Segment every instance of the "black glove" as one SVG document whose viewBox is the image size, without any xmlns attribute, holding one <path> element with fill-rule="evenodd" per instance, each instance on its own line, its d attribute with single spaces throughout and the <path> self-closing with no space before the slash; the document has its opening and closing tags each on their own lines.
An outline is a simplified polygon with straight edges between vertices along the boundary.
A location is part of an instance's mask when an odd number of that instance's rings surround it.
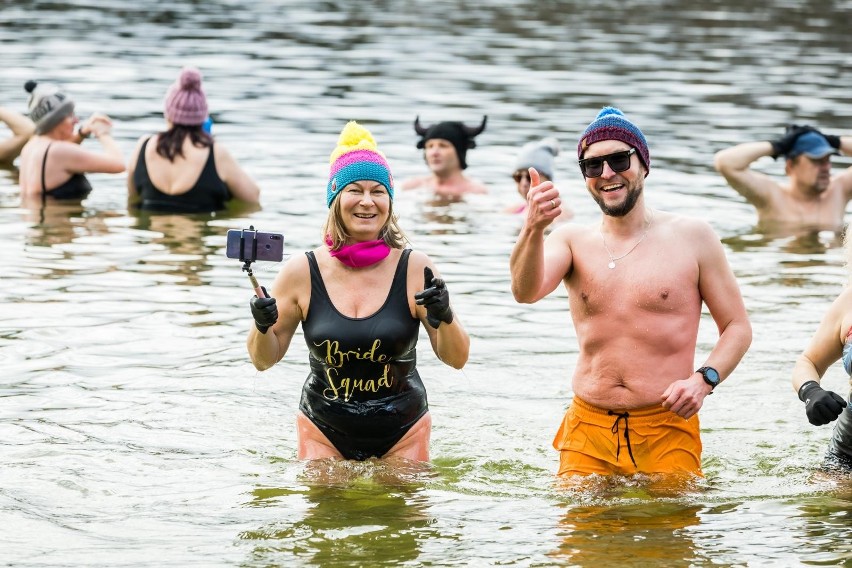
<svg viewBox="0 0 852 568">
<path fill-rule="evenodd" d="M 258 298 L 255 294 L 250 301 L 250 308 L 257 328 L 261 333 L 265 334 L 270 327 L 275 324 L 278 318 L 278 311 L 275 298 L 269 297 L 268 293 L 265 287 L 261 287 L 264 295 L 268 297 Z"/>
<path fill-rule="evenodd" d="M 823 134 L 823 136 L 829 144 L 829 145 L 838 150 L 840 149 L 840 136 Z"/>
<path fill-rule="evenodd" d="M 815 381 L 808 381 L 801 386 L 798 392 L 798 396 L 806 405 L 806 413 L 810 423 L 817 426 L 827 424 L 837 418 L 847 406 L 847 401 L 839 395 L 831 391 L 826 391 Z"/>
<path fill-rule="evenodd" d="M 427 321 L 433 328 L 437 329 L 441 322 L 451 324 L 453 319 L 453 314 L 449 304 L 449 294 L 443 279 L 434 277 L 432 270 L 428 266 L 424 268 L 424 290 L 415 294 L 416 304 L 424 306 L 427 311 Z"/>
<path fill-rule="evenodd" d="M 775 160 L 781 155 L 786 155 L 791 151 L 798 137 L 807 132 L 816 131 L 816 129 L 808 125 L 798 125 L 792 124 L 786 127 L 784 135 L 777 139 L 770 141 L 772 148 L 772 156 Z"/>
</svg>

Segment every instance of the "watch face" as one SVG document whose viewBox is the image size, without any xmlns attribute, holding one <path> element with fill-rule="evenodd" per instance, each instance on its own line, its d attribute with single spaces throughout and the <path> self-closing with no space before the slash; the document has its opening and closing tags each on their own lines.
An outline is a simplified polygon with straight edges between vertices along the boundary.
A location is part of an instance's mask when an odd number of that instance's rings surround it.
<svg viewBox="0 0 852 568">
<path fill-rule="evenodd" d="M 702 373 L 706 381 L 713 386 L 718 385 L 720 381 L 720 377 L 717 371 L 711 367 L 707 367 L 702 369 Z"/>
</svg>

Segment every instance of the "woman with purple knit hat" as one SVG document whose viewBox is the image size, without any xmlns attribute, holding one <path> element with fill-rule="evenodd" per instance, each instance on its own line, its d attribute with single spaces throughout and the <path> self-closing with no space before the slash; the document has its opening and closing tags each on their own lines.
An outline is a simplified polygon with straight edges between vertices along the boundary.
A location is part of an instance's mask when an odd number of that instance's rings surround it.
<svg viewBox="0 0 852 568">
<path fill-rule="evenodd" d="M 258 203 L 260 189 L 223 145 L 214 139 L 205 129 L 205 123 L 208 119 L 208 107 L 206 95 L 202 87 L 202 76 L 198 69 L 187 67 L 182 70 L 176 82 L 170 86 L 164 101 L 164 113 L 167 125 L 167 130 L 151 136 L 146 135 L 140 139 L 128 165 L 128 180 L 129 200 L 132 205 L 145 210 L 178 213 L 210 212 L 224 209 L 233 198 L 247 203 Z"/>
<path fill-rule="evenodd" d="M 425 328 L 436 356 L 445 363 L 460 370 L 467 361 L 470 340 L 450 305 L 448 288 L 427 255 L 410 249 L 393 210 L 394 181 L 388 164 L 367 128 L 350 121 L 340 134 L 337 147 L 331 155 L 331 168 L 325 196 L 329 212 L 321 234 L 324 244 L 304 255 L 292 255 L 276 277 L 266 298 L 253 297 L 250 306 L 254 321 L 247 340 L 249 355 L 258 371 L 270 368 L 283 358 L 300 323 L 309 352 L 310 371 L 303 387 L 297 418 L 298 458 L 311 460 L 325 458 L 364 460 L 370 458 L 401 458 L 416 461 L 428 461 L 431 424 L 425 388 L 416 367 L 416 348 L 421 324 Z"/>
</svg>

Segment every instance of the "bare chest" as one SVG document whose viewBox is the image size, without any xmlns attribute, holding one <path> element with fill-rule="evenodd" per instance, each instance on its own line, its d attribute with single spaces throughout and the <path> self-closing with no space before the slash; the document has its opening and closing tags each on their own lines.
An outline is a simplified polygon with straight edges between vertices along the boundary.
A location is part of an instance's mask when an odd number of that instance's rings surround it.
<svg viewBox="0 0 852 568">
<path fill-rule="evenodd" d="M 834 228 L 843 225 L 846 202 L 842 192 L 842 188 L 836 182 L 832 182 L 823 194 L 814 199 L 807 200 L 797 199 L 787 194 L 778 194 L 767 213 L 768 220 L 772 220 L 799 225 L 808 225 L 816 227 Z"/>
<path fill-rule="evenodd" d="M 575 254 L 573 271 L 565 281 L 574 318 L 580 317 L 629 315 L 644 312 L 666 314 L 693 313 L 701 301 L 698 285 L 698 266 L 692 255 L 687 251 L 665 243 L 651 241 L 640 245 L 627 256 L 613 261 L 605 249 L 592 243 Z"/>
</svg>

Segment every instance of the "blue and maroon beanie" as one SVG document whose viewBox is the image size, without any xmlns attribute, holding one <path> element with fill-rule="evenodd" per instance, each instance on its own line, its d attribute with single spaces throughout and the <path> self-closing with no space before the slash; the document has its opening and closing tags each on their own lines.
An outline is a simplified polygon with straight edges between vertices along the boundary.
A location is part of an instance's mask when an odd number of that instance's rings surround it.
<svg viewBox="0 0 852 568">
<path fill-rule="evenodd" d="M 627 119 L 623 112 L 616 108 L 607 106 L 601 109 L 594 121 L 589 124 L 583 133 L 578 144 L 578 158 L 582 159 L 587 148 L 593 143 L 605 140 L 619 140 L 636 149 L 640 159 L 645 167 L 647 176 L 650 170 L 650 157 L 646 139 L 641 131 L 634 123 Z"/>
</svg>

